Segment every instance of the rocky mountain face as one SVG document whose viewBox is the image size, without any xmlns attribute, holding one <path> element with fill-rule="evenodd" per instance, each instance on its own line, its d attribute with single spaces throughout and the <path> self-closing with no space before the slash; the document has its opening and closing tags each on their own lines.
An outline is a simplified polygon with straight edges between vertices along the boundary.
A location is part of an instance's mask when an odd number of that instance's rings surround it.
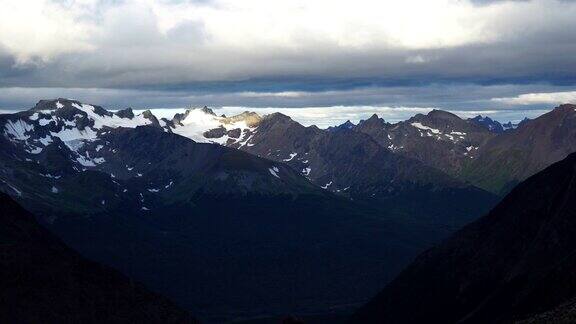
<svg viewBox="0 0 576 324">
<path fill-rule="evenodd" d="M 355 315 L 353 323 L 486 323 L 509 322 L 526 318 L 528 322 L 543 322 L 547 319 L 565 320 L 573 317 L 573 301 L 576 296 L 576 276 L 573 270 L 576 265 L 576 239 L 573 234 L 576 227 L 576 153 L 529 178 L 511 191 L 490 213 L 459 231 L 448 240 L 421 255 L 378 295 Z M 567 118 L 567 110 L 574 107 L 562 106 L 545 117 Z"/>
<path fill-rule="evenodd" d="M 0 193 L 0 280 L 0 321 L 7 323 L 64 323 L 81 322 L 86 323 L 109 322 L 142 322 L 191 323 L 196 321 L 168 300 L 153 293 L 114 270 L 86 260 L 65 245 L 37 223 L 32 215 L 21 207 L 6 194 Z"/>
<path fill-rule="evenodd" d="M 353 129 L 356 125 L 354 124 L 349 120 L 347 120 L 347 121 L 337 126 L 331 126 L 327 128 L 327 131 L 334 131 L 345 130 L 349 130 Z"/>
<path fill-rule="evenodd" d="M 288 164 L 319 186 L 333 192 L 344 193 L 355 198 L 374 196 L 383 197 L 394 195 L 417 186 L 464 186 L 456 180 L 439 171 L 426 166 L 413 159 L 405 158 L 389 151 L 364 134 L 346 129 L 328 132 L 313 126 L 305 127 L 279 112 L 262 118 L 255 134 L 251 137 L 249 146 L 241 147 L 241 149 L 256 155 Z"/>
<path fill-rule="evenodd" d="M 451 175 L 458 175 L 464 164 L 477 157 L 478 149 L 491 138 L 496 136 L 487 129 L 469 121 L 464 120 L 451 113 L 438 110 L 434 110 L 426 115 L 419 114 L 405 121 L 394 124 L 387 123 L 376 115 L 358 124 L 353 130 L 367 134 L 382 146 L 395 153 L 418 160 L 428 166 L 433 167 Z"/>
<path fill-rule="evenodd" d="M 480 148 L 477 158 L 464 168 L 461 178 L 487 190 L 498 193 L 504 193 L 508 191 L 519 182 L 543 169 L 549 165 L 562 159 L 576 150 L 576 105 L 562 105 L 547 113 L 535 119 L 523 123 L 515 130 L 506 132 L 492 139 Z"/>
<path fill-rule="evenodd" d="M 401 206 L 399 213 L 406 213 L 406 208 L 411 209 L 408 213 L 445 228 L 457 228 L 479 216 L 482 209 L 477 206 L 491 206 L 497 199 L 484 191 L 464 183 L 435 168 L 426 165 L 415 159 L 398 154 L 382 146 L 368 135 L 357 131 L 346 129 L 327 131 L 313 126 L 305 127 L 286 116 L 279 113 L 264 116 L 247 141 L 247 145 L 237 147 L 254 155 L 287 164 L 324 190 L 358 201 L 380 206 L 383 210 L 393 210 Z M 454 206 L 448 212 L 441 206 L 449 201 Z"/>
</svg>

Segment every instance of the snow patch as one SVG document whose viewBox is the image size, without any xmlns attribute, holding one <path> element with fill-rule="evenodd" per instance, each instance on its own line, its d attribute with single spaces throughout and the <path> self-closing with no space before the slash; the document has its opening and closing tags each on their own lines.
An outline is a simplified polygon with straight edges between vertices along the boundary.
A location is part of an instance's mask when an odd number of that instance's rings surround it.
<svg viewBox="0 0 576 324">
<path fill-rule="evenodd" d="M 0 179 L 3 182 L 19 196 L 22 196 L 22 192 L 15 187 L 9 183 L 2 179 Z"/>
<path fill-rule="evenodd" d="M 331 180 L 330 182 L 326 184 L 323 186 L 320 187 L 323 189 L 328 189 L 328 187 L 332 185 L 333 182 Z"/>
<path fill-rule="evenodd" d="M 41 144 L 45 146 L 49 145 L 53 141 L 51 136 L 49 135 L 46 136 L 42 138 L 39 138 L 38 140 Z"/>
<path fill-rule="evenodd" d="M 60 175 L 56 176 L 49 174 L 40 174 L 42 173 L 38 174 L 43 177 L 51 178 L 56 179 L 62 178 L 61 177 Z"/>
<path fill-rule="evenodd" d="M 278 174 L 279 173 L 279 169 L 276 167 L 272 167 L 274 168 L 269 168 L 269 172 L 274 176 L 278 178 L 280 178 Z"/>
<path fill-rule="evenodd" d="M 29 124 L 22 120 L 19 119 L 14 122 L 10 120 L 5 124 L 5 130 L 4 132 L 6 136 L 10 136 L 12 139 L 24 141 L 30 139 L 30 135 L 25 134 L 30 131 L 34 128 L 33 125 Z"/>
<path fill-rule="evenodd" d="M 291 161 L 296 155 L 297 157 L 297 153 L 291 153 L 289 157 L 290 158 L 284 159 L 282 160 L 285 162 Z"/>
<path fill-rule="evenodd" d="M 434 134 L 441 134 L 441 132 L 440 130 L 429 127 L 417 122 L 413 122 L 415 123 L 411 123 L 412 126 L 422 130 L 429 131 L 433 133 Z"/>
<path fill-rule="evenodd" d="M 51 118 L 49 119 L 41 119 L 38 121 L 40 126 L 45 126 L 51 123 L 54 120 Z"/>
<path fill-rule="evenodd" d="M 43 149 L 39 147 L 35 147 L 32 149 L 26 149 L 27 152 L 33 154 L 37 154 L 41 153 Z"/>
</svg>

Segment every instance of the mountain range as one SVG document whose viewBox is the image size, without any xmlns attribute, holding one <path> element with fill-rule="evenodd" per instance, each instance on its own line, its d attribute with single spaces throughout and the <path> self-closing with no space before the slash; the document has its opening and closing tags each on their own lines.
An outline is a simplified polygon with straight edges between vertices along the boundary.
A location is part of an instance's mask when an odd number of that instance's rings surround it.
<svg viewBox="0 0 576 324">
<path fill-rule="evenodd" d="M 514 185 L 573 152 L 571 124 L 576 106 L 564 105 L 536 119 L 525 121 L 515 127 L 490 127 L 487 118 L 464 119 L 445 111 L 435 110 L 392 125 L 375 115 L 355 125 L 349 122 L 326 130 L 313 126 L 306 127 L 280 113 L 261 116 L 250 111 L 234 116 L 219 116 L 207 107 L 189 110 L 170 119 L 156 117 L 150 110 L 137 115 L 130 109 L 112 112 L 100 107 L 62 98 L 41 101 L 29 110 L 0 116 L 0 188 L 37 217 L 40 223 L 83 256 L 116 269 L 167 297 L 206 322 L 218 322 L 289 313 L 346 313 L 361 305 L 396 275 L 417 254 L 490 210 Z"/>
</svg>

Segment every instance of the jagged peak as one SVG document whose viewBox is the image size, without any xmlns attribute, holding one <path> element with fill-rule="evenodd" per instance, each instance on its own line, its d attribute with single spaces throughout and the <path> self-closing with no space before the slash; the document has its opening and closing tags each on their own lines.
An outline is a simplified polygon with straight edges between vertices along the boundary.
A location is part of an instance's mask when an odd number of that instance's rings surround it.
<svg viewBox="0 0 576 324">
<path fill-rule="evenodd" d="M 472 118 L 469 118 L 469 120 L 478 121 L 488 121 L 490 122 L 495 121 L 488 116 L 483 116 L 479 114 L 479 115 L 476 116 Z"/>
<path fill-rule="evenodd" d="M 149 120 L 154 124 L 152 125 L 159 125 L 159 122 L 157 118 L 152 112 L 152 111 L 148 109 L 148 110 L 143 111 L 141 114 L 143 117 Z"/>
<path fill-rule="evenodd" d="M 130 119 L 134 117 L 133 109 L 129 107 L 130 108 L 128 108 L 115 112 L 115 115 L 122 118 L 130 118 Z"/>
<path fill-rule="evenodd" d="M 101 116 L 111 116 L 114 114 L 109 111 L 98 105 L 86 104 L 74 99 L 60 98 L 55 99 L 44 99 L 39 101 L 31 110 L 37 112 L 44 111 L 57 111 L 57 112 L 69 110 L 79 110 L 83 111 L 87 108 L 89 108 L 95 113 Z"/>
<path fill-rule="evenodd" d="M 223 114 L 223 122 L 226 123 L 233 123 L 241 121 L 245 121 L 248 126 L 251 127 L 257 126 L 261 121 L 262 117 L 258 114 L 254 112 L 245 111 L 241 113 L 240 114 L 229 117 L 225 117 Z"/>
<path fill-rule="evenodd" d="M 335 126 L 331 126 L 327 128 L 328 131 L 332 131 L 343 130 L 343 129 L 347 130 L 351 129 L 355 127 L 355 124 L 353 123 L 349 120 L 347 120 L 347 121 L 339 125 Z"/>
<path fill-rule="evenodd" d="M 554 111 L 567 113 L 576 111 L 576 105 L 574 104 L 564 103 L 566 104 L 562 104 L 554 108 Z"/>
<path fill-rule="evenodd" d="M 366 120 L 376 120 L 380 119 L 380 118 L 375 112 L 371 117 Z"/>
<path fill-rule="evenodd" d="M 292 121 L 292 119 L 288 116 L 282 113 L 278 112 L 275 112 L 264 116 L 264 118 L 263 119 L 275 121 Z"/>
<path fill-rule="evenodd" d="M 212 109 L 207 107 L 208 106 L 202 106 L 204 107 L 199 107 L 189 108 L 182 114 L 177 114 L 174 116 L 179 115 L 184 115 L 186 116 L 190 114 L 191 112 L 196 111 L 200 111 L 207 114 L 215 116 L 217 116 Z"/>
<path fill-rule="evenodd" d="M 216 116 L 216 115 L 213 110 L 209 108 L 206 106 L 205 106 L 200 109 L 200 110 L 208 114 L 210 114 Z"/>
<path fill-rule="evenodd" d="M 61 98 L 58 98 L 54 99 L 45 99 L 39 100 L 36 104 L 32 109 L 32 110 L 36 111 L 43 110 L 55 110 L 60 109 L 65 107 L 69 107 L 73 104 L 81 105 L 82 103 L 79 101 L 72 99 Z"/>
<path fill-rule="evenodd" d="M 379 117 L 378 115 L 374 113 L 371 117 L 365 120 L 361 120 L 358 125 L 369 126 L 382 126 L 385 124 L 385 120 L 384 119 Z"/>
<path fill-rule="evenodd" d="M 456 119 L 461 120 L 461 118 L 455 114 L 448 111 L 436 109 L 434 109 L 428 113 L 427 116 L 434 118 L 447 119 Z"/>
</svg>

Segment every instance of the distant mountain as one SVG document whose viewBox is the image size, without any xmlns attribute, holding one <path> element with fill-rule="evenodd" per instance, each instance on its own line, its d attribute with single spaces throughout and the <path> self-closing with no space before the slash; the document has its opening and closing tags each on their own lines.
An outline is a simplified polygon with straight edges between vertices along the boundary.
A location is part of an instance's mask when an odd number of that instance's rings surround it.
<svg viewBox="0 0 576 324">
<path fill-rule="evenodd" d="M 381 147 L 371 137 L 344 128 L 337 132 L 328 132 L 320 129 L 315 126 L 305 127 L 288 117 L 279 113 L 275 113 L 264 117 L 261 121 L 256 132 L 250 139 L 250 145 L 240 148 L 255 155 L 285 163 L 302 172 L 309 180 L 330 191 L 345 193 L 355 198 L 370 196 L 386 196 L 393 195 L 416 186 L 457 186 L 462 185 L 456 180 L 413 159 L 409 159 L 393 153 Z"/>
<path fill-rule="evenodd" d="M 472 123 L 485 128 L 492 132 L 499 134 L 509 130 L 515 129 L 521 125 L 529 121 L 531 119 L 525 118 L 518 123 L 513 123 L 509 121 L 509 122 L 501 124 L 501 123 L 488 117 L 484 117 L 479 115 L 475 117 L 467 120 Z"/>
<path fill-rule="evenodd" d="M 382 146 L 395 153 L 418 160 L 428 166 L 433 167 L 452 175 L 457 175 L 466 163 L 477 156 L 478 149 L 491 138 L 496 135 L 487 129 L 472 122 L 464 120 L 449 112 L 438 110 L 434 110 L 426 115 L 418 114 L 408 120 L 393 124 L 387 123 L 376 115 L 358 124 L 353 130 L 369 135 Z"/>
<path fill-rule="evenodd" d="M 151 292 L 115 271 L 95 263 L 89 262 L 70 249 L 37 224 L 33 216 L 22 208 L 7 195 L 0 193 L 0 273 L 0 321 L 6 323 L 56 323 L 139 322 L 190 323 L 195 321 L 184 312 L 166 299 Z"/>
<path fill-rule="evenodd" d="M 278 113 L 262 117 L 249 113 L 229 117 L 216 115 L 207 108 L 190 110 L 172 119 L 158 119 L 148 112 L 136 116 L 129 108 L 112 114 L 101 107 L 64 99 L 39 102 L 32 110 L 0 116 L 0 189 L 14 197 L 68 244 L 89 258 L 112 266 L 170 298 L 203 320 L 219 322 L 241 318 L 297 312 L 317 313 L 348 310 L 361 303 L 378 289 L 375 284 L 391 279 L 414 255 L 476 216 L 495 202 L 496 196 L 464 184 L 415 160 L 396 155 L 380 146 L 367 135 L 349 130 L 331 133 L 314 127 L 305 127 Z M 453 200 L 454 204 L 447 210 L 446 204 Z"/>
<path fill-rule="evenodd" d="M 464 183 L 446 174 L 415 159 L 398 154 L 380 145 L 372 138 L 366 134 L 352 130 L 344 129 L 330 132 L 313 126 L 306 127 L 279 112 L 263 117 L 258 126 L 245 145 L 237 147 L 254 155 L 287 164 L 298 171 L 313 183 L 327 191 L 359 201 L 365 202 L 386 210 L 394 210 L 402 214 L 407 213 L 432 222 L 439 228 L 457 228 L 480 215 L 478 207 L 485 208 L 495 203 L 496 198 L 479 189 Z M 449 200 L 453 205 L 449 211 L 443 207 Z"/>
<path fill-rule="evenodd" d="M 576 151 L 576 105 L 562 105 L 535 119 L 521 123 L 517 129 L 506 132 L 492 139 L 480 148 L 477 158 L 470 162 L 461 173 L 461 178 L 467 180 L 480 187 L 496 193 L 507 193 L 514 185 L 550 165 L 564 158 L 569 154 Z"/>
<path fill-rule="evenodd" d="M 547 319 L 567 320 L 574 317 L 573 301 L 576 296 L 576 255 L 576 237 L 574 233 L 576 226 L 576 153 L 529 178 L 514 189 L 486 216 L 462 229 L 445 242 L 421 255 L 378 295 L 355 315 L 353 323 L 490 323 L 509 322 L 529 317 L 528 322 L 543 322 Z M 561 118 L 565 125 L 569 118 L 568 110 L 574 107 L 562 106 L 545 118 Z M 543 132 L 537 132 L 534 137 L 542 136 Z M 541 123 L 541 119 L 530 123 Z"/>
<path fill-rule="evenodd" d="M 341 124 L 336 126 L 332 126 L 327 128 L 327 131 L 331 131 L 345 130 L 349 130 L 354 128 L 355 124 L 354 124 L 349 120 L 347 120 L 347 121 Z"/>
<path fill-rule="evenodd" d="M 486 116 L 484 117 L 480 115 L 477 115 L 477 116 L 473 118 L 469 118 L 468 121 L 477 125 L 485 128 L 492 132 L 499 134 L 505 131 L 505 129 L 501 123 Z M 508 125 L 507 123 L 506 129 L 514 128 L 513 127 L 510 121 Z"/>
<path fill-rule="evenodd" d="M 517 128 L 523 124 L 529 121 L 530 121 L 530 119 L 526 117 L 523 120 L 517 123 L 513 123 L 509 121 L 510 122 L 502 124 L 504 130 L 516 129 Z"/>
<path fill-rule="evenodd" d="M 360 132 L 351 132 L 359 127 L 349 122 L 327 130 L 322 130 L 315 126 L 306 127 L 279 112 L 262 117 L 254 113 L 246 112 L 232 117 L 218 116 L 211 110 L 205 107 L 201 109 L 191 109 L 174 117 L 166 126 L 167 130 L 200 142 L 216 143 L 246 151 L 255 155 L 287 164 L 291 166 L 314 183 L 332 192 L 346 194 L 352 197 L 378 197 L 394 195 L 414 186 L 430 186 L 435 188 L 456 187 L 466 187 L 459 181 L 417 161 L 392 152 L 388 147 L 379 148 L 377 140 Z M 371 122 L 362 122 L 362 129 Z M 439 111 L 430 115 L 443 115 Z M 409 126 L 420 136 L 415 127 Z M 466 155 L 473 154 L 464 149 Z M 454 139 L 453 134 L 447 137 Z M 466 125 L 467 129 L 472 126 Z"/>
<path fill-rule="evenodd" d="M 494 197 L 479 189 L 466 184 L 436 169 L 411 158 L 397 154 L 380 145 L 368 135 L 351 130 L 353 124 L 347 123 L 337 131 L 331 130 L 322 130 L 315 126 L 306 127 L 279 112 L 261 117 L 254 113 L 246 112 L 233 117 L 218 116 L 208 108 L 186 110 L 184 114 L 175 116 L 167 130 L 190 138 L 196 141 L 217 143 L 248 152 L 254 155 L 288 165 L 322 189 L 349 198 L 383 204 L 385 209 L 396 208 L 402 202 L 419 197 L 418 201 L 409 205 L 410 213 L 429 217 L 442 226 L 458 227 L 480 215 L 477 206 L 489 206 L 495 201 Z M 461 197 L 449 212 L 439 207 L 456 196 Z"/>
</svg>

